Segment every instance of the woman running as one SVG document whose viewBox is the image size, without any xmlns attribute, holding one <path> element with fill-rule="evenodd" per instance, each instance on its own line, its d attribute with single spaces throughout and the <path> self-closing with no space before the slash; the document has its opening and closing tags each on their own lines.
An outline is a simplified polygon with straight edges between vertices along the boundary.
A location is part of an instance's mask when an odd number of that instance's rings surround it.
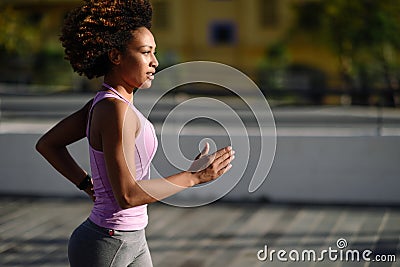
<svg viewBox="0 0 400 267">
<path fill-rule="evenodd" d="M 75 229 L 69 240 L 68 255 L 71 267 L 153 266 L 145 235 L 145 228 L 148 223 L 147 204 L 158 201 L 190 187 L 216 179 L 230 169 L 234 153 L 231 147 L 226 147 L 208 156 L 208 143 L 190 169 L 166 178 L 149 179 L 150 164 L 157 149 L 157 140 L 153 126 L 136 108 L 132 103 L 134 93 L 136 89 L 145 89 L 150 87 L 158 64 L 155 54 L 156 44 L 151 31 L 152 8 L 148 0 L 85 0 L 82 6 L 70 12 L 65 21 L 60 39 L 65 50 L 66 57 L 76 72 L 89 78 L 103 77 L 104 82 L 94 98 L 78 111 L 64 119 L 40 138 L 36 146 L 41 155 L 59 172 L 93 199 L 94 205 L 88 219 Z M 67 146 L 86 137 L 88 138 L 91 170 L 91 175 L 80 167 L 67 150 Z"/>
</svg>

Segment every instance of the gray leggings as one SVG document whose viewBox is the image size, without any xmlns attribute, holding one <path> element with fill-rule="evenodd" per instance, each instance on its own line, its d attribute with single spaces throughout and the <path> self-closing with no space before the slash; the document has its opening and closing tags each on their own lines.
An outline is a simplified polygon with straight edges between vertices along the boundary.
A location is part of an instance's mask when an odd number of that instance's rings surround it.
<svg viewBox="0 0 400 267">
<path fill-rule="evenodd" d="M 145 267 L 153 267 L 152 262 L 145 235 L 145 230 L 133 231 L 113 231 L 111 236 L 109 230 L 98 226 L 89 220 L 84 221 L 72 234 L 68 246 L 68 256 L 71 267 L 132 267 L 136 266 Z"/>
</svg>

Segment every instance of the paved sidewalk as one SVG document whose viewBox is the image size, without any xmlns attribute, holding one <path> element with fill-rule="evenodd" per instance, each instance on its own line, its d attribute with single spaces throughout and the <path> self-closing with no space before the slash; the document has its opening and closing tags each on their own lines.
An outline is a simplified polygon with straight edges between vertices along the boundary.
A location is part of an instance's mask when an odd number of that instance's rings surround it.
<svg viewBox="0 0 400 267">
<path fill-rule="evenodd" d="M 260 203 L 256 204 L 243 204 L 218 202 L 204 207 L 187 209 L 172 207 L 160 204 L 153 204 L 149 206 L 150 223 L 147 229 L 148 240 L 155 267 L 188 267 L 227 266 L 231 267 L 278 266 L 400 266 L 400 208 L 339 206 L 277 205 Z M 69 236 L 73 229 L 87 217 L 91 207 L 90 201 L 83 199 L 64 199 L 0 197 L 0 266 L 8 267 L 47 266 L 51 267 L 68 266 L 67 253 L 66 249 Z M 372 250 L 371 259 L 378 255 L 396 255 L 396 262 L 333 261 L 329 260 L 328 254 L 324 254 L 325 260 L 320 262 L 305 261 L 295 262 L 289 259 L 289 252 L 296 249 L 300 254 L 305 251 L 315 250 L 318 258 L 323 250 L 330 247 L 345 254 L 349 250 L 357 251 Z M 275 253 L 273 262 L 268 259 L 262 262 L 257 259 L 257 252 L 265 248 L 267 244 L 269 253 L 273 250 L 285 250 L 289 262 L 279 262 Z M 347 247 L 339 251 L 336 241 L 343 237 L 347 243 Z"/>
</svg>

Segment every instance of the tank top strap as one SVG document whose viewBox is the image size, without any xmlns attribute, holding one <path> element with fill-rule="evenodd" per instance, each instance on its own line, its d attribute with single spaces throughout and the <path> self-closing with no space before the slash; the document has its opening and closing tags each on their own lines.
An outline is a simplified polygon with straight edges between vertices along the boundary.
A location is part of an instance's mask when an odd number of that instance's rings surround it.
<svg viewBox="0 0 400 267">
<path fill-rule="evenodd" d="M 105 83 L 101 84 L 106 88 L 110 90 L 121 99 L 125 102 L 130 105 L 131 103 L 131 102 L 124 98 L 119 92 L 109 85 Z"/>
</svg>

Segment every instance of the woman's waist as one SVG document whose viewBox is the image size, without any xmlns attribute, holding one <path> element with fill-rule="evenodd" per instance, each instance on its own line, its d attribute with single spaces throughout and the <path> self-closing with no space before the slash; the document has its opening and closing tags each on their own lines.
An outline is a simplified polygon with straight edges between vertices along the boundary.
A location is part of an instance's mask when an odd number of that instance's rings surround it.
<svg viewBox="0 0 400 267">
<path fill-rule="evenodd" d="M 107 205 L 103 204 L 95 204 L 93 207 L 89 218 L 95 223 L 101 227 L 124 231 L 137 230 L 143 229 L 147 224 L 148 219 L 147 210 L 147 205 L 143 205 L 126 209 L 121 209 L 118 205 L 110 204 Z"/>
<path fill-rule="evenodd" d="M 147 205 L 141 205 L 126 209 L 122 209 L 118 204 L 113 195 L 109 197 L 110 196 L 103 196 L 96 194 L 95 195 L 96 198 L 93 207 L 93 209 L 97 210 L 105 214 L 135 214 L 135 212 L 138 212 L 145 211 Z"/>
</svg>

